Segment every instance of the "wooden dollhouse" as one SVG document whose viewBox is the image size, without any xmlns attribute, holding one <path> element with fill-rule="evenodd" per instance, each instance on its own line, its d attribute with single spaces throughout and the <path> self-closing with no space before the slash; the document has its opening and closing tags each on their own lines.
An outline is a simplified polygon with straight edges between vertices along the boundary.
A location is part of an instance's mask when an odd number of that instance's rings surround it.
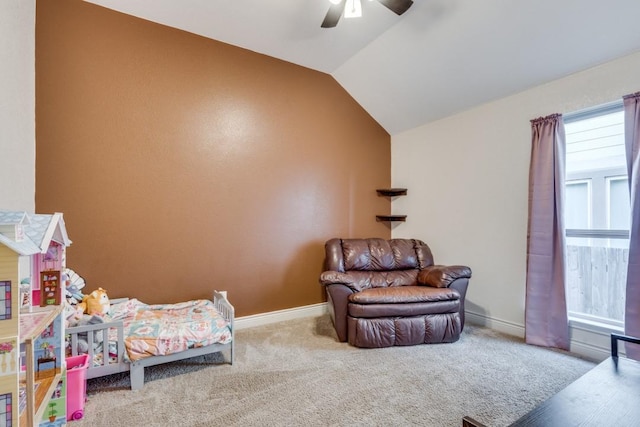
<svg viewBox="0 0 640 427">
<path fill-rule="evenodd" d="M 67 234 L 62 213 L 47 215 L 0 210 L 0 425 L 13 426 L 58 426 L 66 423 L 64 372 L 64 329 L 62 301 L 63 289 L 61 273 L 65 267 L 66 248 L 71 244 Z"/>
</svg>

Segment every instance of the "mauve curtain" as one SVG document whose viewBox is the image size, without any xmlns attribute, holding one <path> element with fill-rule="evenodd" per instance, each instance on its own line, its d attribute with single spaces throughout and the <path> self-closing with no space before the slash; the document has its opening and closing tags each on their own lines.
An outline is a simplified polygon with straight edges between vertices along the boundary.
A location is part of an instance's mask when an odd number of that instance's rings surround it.
<svg viewBox="0 0 640 427">
<path fill-rule="evenodd" d="M 625 116 L 625 139 L 628 179 L 630 190 L 631 216 L 628 267 L 626 289 L 625 324 L 625 334 L 640 338 L 640 197 L 638 193 L 640 189 L 640 92 L 634 94 L 623 97 Z M 626 343 L 627 356 L 640 361 L 640 346 Z"/>
<path fill-rule="evenodd" d="M 527 343 L 542 346 L 569 350 L 569 333 L 565 291 L 565 235 L 563 210 L 564 202 L 565 156 L 565 134 L 561 113 L 532 120 L 532 141 L 529 180 L 529 211 L 527 247 L 526 303 L 525 312 L 525 338 Z"/>
</svg>

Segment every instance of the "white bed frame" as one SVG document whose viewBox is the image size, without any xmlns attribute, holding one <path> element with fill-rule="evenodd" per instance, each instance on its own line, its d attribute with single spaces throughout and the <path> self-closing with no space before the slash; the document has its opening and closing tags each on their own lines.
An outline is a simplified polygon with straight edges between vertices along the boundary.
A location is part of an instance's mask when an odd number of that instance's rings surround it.
<svg viewBox="0 0 640 427">
<path fill-rule="evenodd" d="M 229 350 L 230 365 L 234 360 L 234 345 L 235 341 L 234 332 L 234 308 L 222 293 L 214 290 L 213 295 L 214 306 L 229 323 L 232 336 L 231 342 L 227 344 L 213 344 L 184 351 L 164 356 L 154 356 L 141 359 L 131 363 L 125 360 L 123 321 L 118 321 L 67 328 L 66 332 L 69 336 L 69 340 L 72 356 L 77 356 L 78 334 L 86 335 L 88 345 L 89 365 L 86 376 L 87 379 L 95 378 L 122 372 L 130 371 L 131 390 L 138 390 L 144 387 L 144 367 L 152 366 L 203 355 Z M 94 350 L 94 337 L 96 332 L 101 332 L 106 341 L 109 334 L 109 329 L 117 329 L 117 356 L 115 361 L 110 361 L 109 343 L 103 343 L 101 352 L 103 364 L 98 366 L 93 366 Z M 114 303 L 127 300 L 121 299 L 111 301 Z"/>
</svg>

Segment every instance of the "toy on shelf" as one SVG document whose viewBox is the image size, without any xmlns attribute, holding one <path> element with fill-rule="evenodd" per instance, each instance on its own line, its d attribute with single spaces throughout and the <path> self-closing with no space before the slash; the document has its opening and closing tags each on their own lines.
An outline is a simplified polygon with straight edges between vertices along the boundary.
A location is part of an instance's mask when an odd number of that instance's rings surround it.
<svg viewBox="0 0 640 427">
<path fill-rule="evenodd" d="M 54 270 L 50 270 L 41 272 L 41 290 L 40 305 L 44 307 L 50 305 L 59 305 L 61 300 L 60 275 L 60 271 Z"/>
</svg>

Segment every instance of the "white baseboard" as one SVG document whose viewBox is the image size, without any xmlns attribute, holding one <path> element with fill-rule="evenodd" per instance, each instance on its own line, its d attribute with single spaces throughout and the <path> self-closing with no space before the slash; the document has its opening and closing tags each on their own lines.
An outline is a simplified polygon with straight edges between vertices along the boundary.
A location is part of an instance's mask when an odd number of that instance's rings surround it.
<svg viewBox="0 0 640 427">
<path fill-rule="evenodd" d="M 520 338 L 524 338 L 525 334 L 524 326 L 512 322 L 490 317 L 480 314 L 465 311 L 465 321 L 477 325 L 486 327 L 512 336 L 516 336 Z"/>
<path fill-rule="evenodd" d="M 571 339 L 570 346 L 570 352 L 578 355 L 588 360 L 596 362 L 600 362 L 604 360 L 610 356 L 610 348 L 606 348 L 572 340 Z M 622 355 L 622 352 L 619 353 Z"/>
<path fill-rule="evenodd" d="M 605 331 L 574 324 L 570 324 L 570 333 L 571 337 L 570 346 L 570 352 L 586 359 L 598 362 L 604 360 L 610 355 L 609 338 L 609 333 Z M 467 311 L 465 313 L 466 321 L 473 324 L 487 327 L 496 331 L 524 339 L 525 333 L 524 325 L 519 324 Z"/>
<path fill-rule="evenodd" d="M 234 321 L 234 327 L 237 329 L 241 329 L 269 324 L 306 317 L 312 317 L 324 315 L 327 311 L 327 303 L 320 303 L 311 305 L 287 309 L 264 313 L 236 318 Z"/>
<path fill-rule="evenodd" d="M 242 329 L 259 326 L 306 317 L 316 317 L 328 313 L 327 303 L 320 303 L 311 305 L 235 318 L 234 325 L 236 329 Z M 597 361 L 604 360 L 610 353 L 608 333 L 600 331 L 595 331 L 572 325 L 571 330 L 572 338 L 570 344 L 570 352 L 590 360 Z M 502 333 L 524 339 L 525 333 L 524 325 L 467 311 L 465 315 L 467 322 L 492 329 Z"/>
</svg>

